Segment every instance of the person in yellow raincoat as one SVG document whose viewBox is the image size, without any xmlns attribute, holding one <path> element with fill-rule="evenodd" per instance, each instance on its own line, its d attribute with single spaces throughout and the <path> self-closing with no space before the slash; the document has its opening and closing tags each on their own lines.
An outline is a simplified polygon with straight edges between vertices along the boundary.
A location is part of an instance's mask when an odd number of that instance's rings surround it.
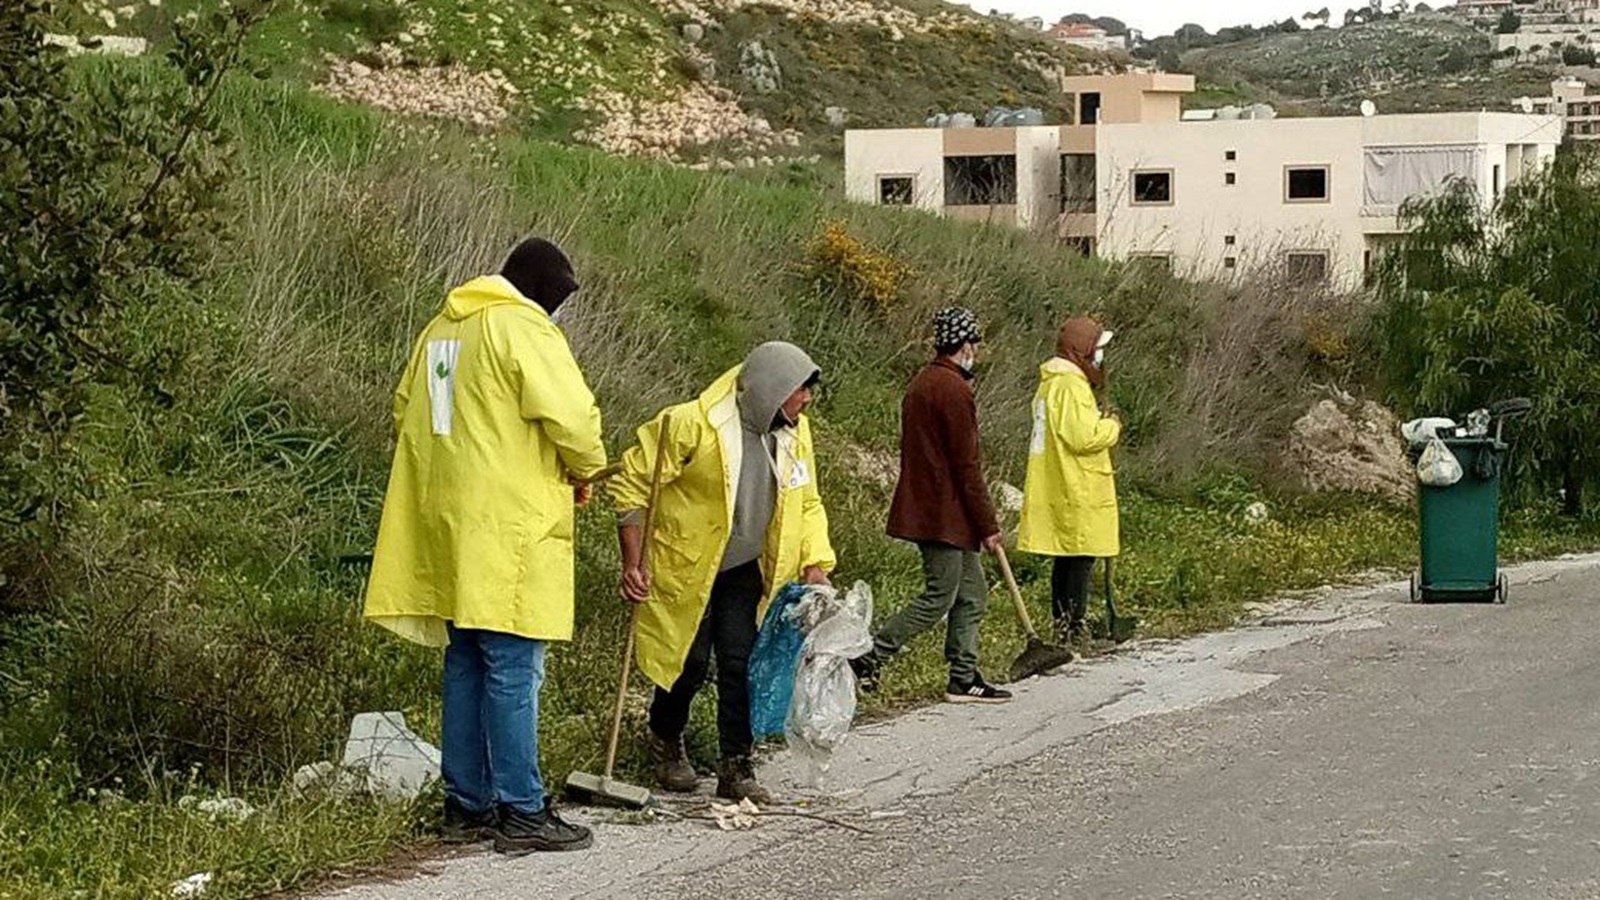
<svg viewBox="0 0 1600 900">
<path fill-rule="evenodd" d="M 637 659 L 641 671 L 657 686 L 650 709 L 650 747 L 660 788 L 681 792 L 694 791 L 699 777 L 688 761 L 683 739 L 692 700 L 706 680 L 712 654 L 716 658 L 720 763 L 717 794 L 727 799 L 772 803 L 772 796 L 755 780 L 747 676 L 749 658 L 766 606 L 788 582 L 825 583 L 836 562 L 818 485 L 810 425 L 803 413 L 822 374 L 806 352 L 788 343 L 771 342 L 755 347 L 740 366 L 721 376 L 695 400 L 668 408 L 638 430 L 638 444 L 623 455 L 623 471 L 609 485 L 620 516 L 624 598 L 641 606 L 637 632 Z M 643 514 L 648 501 L 658 446 L 664 441 L 667 449 L 646 572 L 641 562 Z"/>
<path fill-rule="evenodd" d="M 538 766 L 537 719 L 546 643 L 571 639 L 574 616 L 574 508 L 587 491 L 572 485 L 596 475 L 607 465 L 599 409 L 552 314 L 578 287 L 570 262 L 556 245 L 531 237 L 510 253 L 500 275 L 479 277 L 455 289 L 420 336 L 393 399 L 397 441 L 365 602 L 365 617 L 418 644 L 445 647 L 441 765 L 445 788 L 445 837 L 453 842 L 492 838 L 503 853 L 582 849 L 593 842 L 588 829 L 565 822 L 548 806 Z"/>
<path fill-rule="evenodd" d="M 1111 452 L 1122 436 L 1121 420 L 1103 411 L 1095 396 L 1105 385 L 1104 352 L 1113 334 L 1091 319 L 1079 316 L 1066 322 L 1059 333 L 1057 355 L 1040 366 L 1040 383 L 1033 402 L 1033 428 L 1018 541 L 1020 551 L 1053 557 L 1052 606 L 1058 632 L 1067 639 L 1081 639 L 1095 559 L 1120 555 L 1119 517 Z"/>
</svg>

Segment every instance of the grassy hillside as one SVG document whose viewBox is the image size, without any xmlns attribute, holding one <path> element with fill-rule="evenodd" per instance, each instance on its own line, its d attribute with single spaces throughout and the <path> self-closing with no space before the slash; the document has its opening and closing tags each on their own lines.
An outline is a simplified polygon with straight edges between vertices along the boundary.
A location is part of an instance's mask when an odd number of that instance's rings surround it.
<svg viewBox="0 0 1600 900">
<path fill-rule="evenodd" d="M 1194 72 L 1213 92 L 1200 106 L 1221 102 L 1266 102 L 1278 104 L 1286 114 L 1353 114 L 1363 99 L 1372 99 L 1388 113 L 1489 109 L 1506 111 L 1515 98 L 1547 92 L 1551 72 L 1537 67 L 1492 69 L 1490 36 L 1446 15 L 1423 15 L 1339 28 L 1275 34 L 1242 42 L 1192 51 L 1182 57 L 1185 70 Z"/>
<path fill-rule="evenodd" d="M 492 73 L 507 86 L 498 99 L 510 108 L 511 124 L 555 139 L 588 138 L 608 119 L 637 119 L 641 134 L 685 131 L 677 157 L 688 160 L 746 149 L 703 134 L 745 114 L 757 115 L 778 132 L 795 131 L 800 155 L 832 148 L 837 130 L 826 111 L 837 106 L 853 124 L 912 125 L 941 110 L 977 113 L 997 104 L 1034 105 L 1059 114 L 1057 75 L 1071 64 L 1067 53 L 1035 32 L 937 0 L 784 0 L 770 3 L 724 0 L 278 0 L 249 50 L 276 75 L 300 84 L 323 81 L 338 61 L 356 61 L 418 84 L 430 83 L 419 71 L 456 64 L 473 73 Z M 113 33 L 148 37 L 159 50 L 176 20 L 213 7 L 207 0 L 170 0 L 124 6 L 105 0 L 70 5 L 61 26 L 79 35 Z"/>
<path fill-rule="evenodd" d="M 1271 463 L 1287 422 L 1315 397 L 1315 382 L 1359 380 L 1361 353 L 1317 353 L 1329 329 L 1358 341 L 1359 310 L 1275 285 L 1201 286 L 1077 257 L 1029 235 L 844 204 L 781 172 L 720 177 L 520 139 L 401 123 L 279 83 L 239 81 L 223 96 L 225 117 L 242 136 L 229 198 L 234 220 L 195 282 L 171 285 L 122 323 L 131 346 L 183 360 L 170 384 L 105 386 L 78 438 L 95 490 L 75 512 L 66 544 L 50 559 L 51 590 L 29 609 L 0 612 L 0 898 L 157 897 L 190 873 L 216 873 L 210 897 L 244 897 L 386 858 L 396 847 L 425 839 L 437 797 L 410 808 L 296 795 L 285 783 L 296 766 L 336 756 L 351 713 L 401 708 L 424 735 L 437 736 L 439 658 L 359 622 L 361 578 L 337 560 L 372 543 L 390 453 L 389 395 L 414 335 L 454 283 L 492 268 L 520 234 L 552 234 L 572 251 L 585 287 L 566 318 L 575 349 L 601 401 L 612 451 L 659 405 L 692 394 L 762 340 L 781 336 L 807 346 L 826 369 L 826 387 L 815 411 L 820 473 L 846 580 L 870 581 L 885 615 L 917 591 L 915 552 L 882 535 L 900 389 L 927 356 L 925 320 L 940 305 L 968 303 L 988 325 L 978 394 L 992 479 L 1020 484 L 1034 375 L 1064 314 L 1093 310 L 1115 326 L 1114 392 L 1132 427 L 1121 461 L 1127 555 L 1119 567 L 1124 600 L 1161 636 L 1228 623 L 1252 598 L 1411 558 L 1410 515 L 1360 500 L 1307 498 L 1270 489 Z M 621 624 L 612 520 L 603 499 L 580 519 L 578 637 L 552 654 L 542 722 L 545 771 L 552 783 L 598 759 Z M 937 696 L 944 675 L 936 640 L 926 639 L 893 668 L 868 714 Z M 998 603 L 984 626 L 983 664 L 997 672 L 1022 645 L 1014 615 Z M 1513 554 L 1536 553 L 1582 540 L 1530 513 L 1506 539 Z M 245 822 L 209 821 L 182 797 L 241 794 L 260 810 Z M 704 760 L 713 745 L 709 697 L 698 707 L 692 750 Z M 1017 560 L 1036 610 L 1042 610 L 1045 571 L 1038 560 Z M 90 77 L 157 78 L 153 67 L 101 65 Z M 1251 527 L 1241 511 L 1256 500 L 1270 503 L 1271 521 Z M 643 685 L 636 685 L 629 729 L 642 728 Z M 641 761 L 631 744 L 622 763 L 634 775 Z"/>
</svg>

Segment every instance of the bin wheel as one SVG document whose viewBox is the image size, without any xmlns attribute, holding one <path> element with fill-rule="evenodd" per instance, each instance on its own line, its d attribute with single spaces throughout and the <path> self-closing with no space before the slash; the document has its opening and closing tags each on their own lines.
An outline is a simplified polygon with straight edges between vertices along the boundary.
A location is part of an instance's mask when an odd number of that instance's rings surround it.
<svg viewBox="0 0 1600 900">
<path fill-rule="evenodd" d="M 1495 595 L 1495 603 L 1502 605 L 1507 604 L 1509 597 L 1509 583 L 1508 578 L 1504 573 L 1500 573 L 1497 583 Z"/>
<path fill-rule="evenodd" d="M 1421 594 L 1420 577 L 1419 573 L 1413 572 L 1410 578 L 1410 583 L 1409 598 L 1411 603 L 1415 604 L 1421 602 Z"/>
</svg>

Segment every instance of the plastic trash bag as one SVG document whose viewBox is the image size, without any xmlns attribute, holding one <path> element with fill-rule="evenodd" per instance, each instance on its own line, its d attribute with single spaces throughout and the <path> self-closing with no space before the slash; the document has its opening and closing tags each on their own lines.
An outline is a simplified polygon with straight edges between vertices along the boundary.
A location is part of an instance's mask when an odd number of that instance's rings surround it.
<svg viewBox="0 0 1600 900">
<path fill-rule="evenodd" d="M 874 646 L 869 628 L 872 614 L 872 592 L 865 582 L 857 582 L 843 595 L 831 587 L 809 587 L 793 608 L 793 622 L 805 636 L 794 682 L 794 690 L 787 723 L 787 743 L 793 753 L 806 762 L 810 784 L 816 788 L 826 775 L 834 752 L 847 735 L 856 711 L 857 685 L 848 661 L 867 652 Z"/>
<path fill-rule="evenodd" d="M 794 609 L 808 587 L 798 583 L 789 583 L 777 596 L 770 605 L 764 618 L 748 663 L 748 680 L 753 738 L 758 740 L 784 733 L 795 685 L 795 678 L 805 637 L 794 622 Z"/>
<path fill-rule="evenodd" d="M 1423 445 L 1437 437 L 1441 431 L 1457 428 L 1457 424 L 1453 419 L 1438 417 L 1430 417 L 1416 419 L 1401 425 L 1401 434 L 1408 444 L 1414 447 Z"/>
<path fill-rule="evenodd" d="M 1464 473 L 1461 464 L 1441 438 L 1433 437 L 1427 444 L 1421 455 L 1417 467 L 1418 478 L 1422 484 L 1433 487 L 1448 487 L 1460 482 Z"/>
</svg>

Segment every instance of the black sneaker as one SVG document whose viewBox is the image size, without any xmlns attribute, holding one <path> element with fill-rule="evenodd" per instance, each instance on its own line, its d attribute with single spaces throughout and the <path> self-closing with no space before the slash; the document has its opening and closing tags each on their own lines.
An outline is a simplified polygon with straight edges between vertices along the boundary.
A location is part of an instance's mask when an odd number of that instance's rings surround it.
<svg viewBox="0 0 1600 900">
<path fill-rule="evenodd" d="M 876 661 L 870 652 L 868 654 L 849 660 L 849 664 L 855 676 L 859 691 L 864 694 L 869 694 L 877 692 L 880 686 L 879 679 L 879 669 Z"/>
<path fill-rule="evenodd" d="M 972 703 L 997 704 L 1009 702 L 1013 696 L 1011 692 L 992 686 L 985 681 L 981 674 L 975 673 L 973 680 L 964 684 L 951 680 L 947 686 L 946 701 L 954 703 Z"/>
<path fill-rule="evenodd" d="M 494 828 L 497 822 L 496 810 L 492 807 L 478 812 L 473 812 L 467 809 L 452 797 L 446 797 L 444 803 L 443 822 L 441 832 L 441 840 L 447 844 L 466 844 L 489 840 L 494 837 Z"/>
<path fill-rule="evenodd" d="M 586 827 L 569 823 L 559 817 L 548 799 L 546 808 L 537 814 L 526 814 L 508 806 L 501 807 L 499 819 L 493 830 L 495 852 L 510 856 L 520 856 L 535 852 L 584 850 L 593 844 L 593 833 Z"/>
</svg>

